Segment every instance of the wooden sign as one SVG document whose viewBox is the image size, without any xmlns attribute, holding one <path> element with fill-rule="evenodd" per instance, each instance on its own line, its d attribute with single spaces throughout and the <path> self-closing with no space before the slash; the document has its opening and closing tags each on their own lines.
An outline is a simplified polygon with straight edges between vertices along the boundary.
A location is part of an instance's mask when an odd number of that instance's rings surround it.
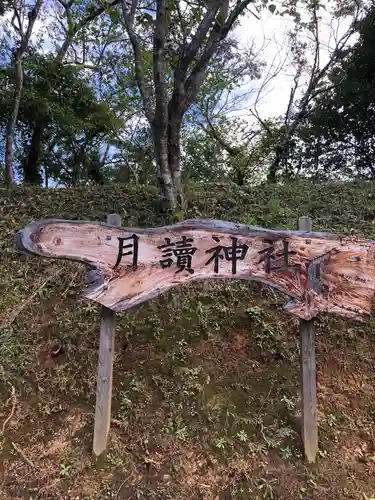
<svg viewBox="0 0 375 500">
<path fill-rule="evenodd" d="M 284 307 L 298 317 L 309 320 L 321 312 L 331 312 L 358 319 L 370 314 L 375 290 L 375 241 L 313 232 L 272 230 L 215 220 L 188 220 L 175 225 L 148 229 L 135 229 L 123 228 L 96 222 L 56 220 L 39 220 L 27 226 L 16 235 L 16 243 L 21 250 L 44 257 L 73 260 L 87 263 L 91 268 L 91 282 L 83 295 L 115 311 L 126 310 L 157 296 L 176 286 L 199 280 L 218 278 L 246 279 L 260 281 L 279 289 L 293 299 Z"/>
</svg>

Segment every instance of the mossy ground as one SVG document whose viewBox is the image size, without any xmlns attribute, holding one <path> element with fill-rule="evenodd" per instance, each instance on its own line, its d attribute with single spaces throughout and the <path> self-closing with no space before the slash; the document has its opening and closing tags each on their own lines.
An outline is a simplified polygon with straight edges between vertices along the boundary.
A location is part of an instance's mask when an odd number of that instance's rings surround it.
<svg viewBox="0 0 375 500">
<path fill-rule="evenodd" d="M 138 307 L 135 311 L 117 314 L 116 356 L 114 369 L 113 416 L 107 460 L 101 471 L 91 466 L 100 307 L 76 297 L 84 284 L 85 267 L 77 264 L 20 256 L 13 246 L 13 232 L 34 219 L 50 217 L 104 220 L 107 213 L 119 212 L 125 226 L 154 226 L 170 222 L 156 216 L 155 191 L 114 186 L 99 189 L 49 190 L 15 189 L 12 193 L 0 192 L 0 498 L 101 499 L 198 499 L 206 500 L 279 499 L 369 499 L 375 496 L 375 322 L 352 323 L 330 315 L 317 318 L 317 364 L 319 441 L 320 449 L 317 464 L 308 466 L 303 459 L 300 440 L 298 322 L 283 310 L 284 298 L 263 286 L 236 281 L 203 283 L 174 291 Z M 317 186 L 304 184 L 243 190 L 216 185 L 210 191 L 194 188 L 187 191 L 188 209 L 184 217 L 215 218 L 274 228 L 294 228 L 299 215 L 311 215 L 314 229 L 356 234 L 375 239 L 375 187 L 374 183 Z"/>
</svg>

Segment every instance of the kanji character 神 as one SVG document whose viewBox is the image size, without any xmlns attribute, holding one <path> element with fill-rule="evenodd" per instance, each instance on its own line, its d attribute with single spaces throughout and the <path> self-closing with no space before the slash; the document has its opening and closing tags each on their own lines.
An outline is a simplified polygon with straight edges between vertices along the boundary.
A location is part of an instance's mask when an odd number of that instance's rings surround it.
<svg viewBox="0 0 375 500">
<path fill-rule="evenodd" d="M 237 270 L 237 260 L 244 260 L 249 247 L 245 244 L 239 245 L 237 244 L 238 240 L 236 237 L 231 237 L 232 245 L 227 247 L 227 246 L 218 245 L 206 251 L 206 253 L 212 253 L 212 255 L 206 263 L 207 266 L 209 263 L 214 262 L 214 272 L 218 274 L 219 268 L 219 261 L 224 259 L 228 261 L 232 262 L 232 274 L 236 274 Z M 213 236 L 214 241 L 219 242 L 221 241 L 217 236 Z"/>
</svg>

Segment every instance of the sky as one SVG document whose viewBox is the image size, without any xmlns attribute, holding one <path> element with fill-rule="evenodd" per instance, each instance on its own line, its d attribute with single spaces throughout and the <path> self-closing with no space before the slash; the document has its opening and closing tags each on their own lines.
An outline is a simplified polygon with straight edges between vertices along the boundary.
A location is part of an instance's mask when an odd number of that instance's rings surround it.
<svg viewBox="0 0 375 500">
<path fill-rule="evenodd" d="M 273 14 L 268 10 L 264 10 L 260 13 L 256 13 L 259 19 L 249 13 L 243 19 L 240 26 L 234 31 L 234 35 L 244 46 L 254 44 L 259 58 L 266 61 L 272 75 L 276 70 L 282 68 L 276 77 L 272 79 L 265 90 L 261 92 L 261 97 L 257 108 L 262 119 L 285 114 L 287 107 L 295 73 L 289 62 L 287 32 L 293 28 L 293 21 L 291 17 Z M 350 24 L 350 19 L 334 20 L 328 12 L 321 11 L 320 34 L 321 47 L 320 56 L 321 66 L 327 62 L 336 40 L 343 36 Z M 248 108 L 254 105 L 259 90 L 263 82 L 263 77 L 258 81 L 253 82 L 248 86 L 252 91 L 246 103 L 247 107 L 238 113 L 243 117 L 252 120 L 248 112 Z M 352 37 L 349 43 L 353 43 L 356 37 Z M 312 53 L 309 58 L 312 60 Z M 299 95 L 301 95 L 302 87 Z"/>
</svg>

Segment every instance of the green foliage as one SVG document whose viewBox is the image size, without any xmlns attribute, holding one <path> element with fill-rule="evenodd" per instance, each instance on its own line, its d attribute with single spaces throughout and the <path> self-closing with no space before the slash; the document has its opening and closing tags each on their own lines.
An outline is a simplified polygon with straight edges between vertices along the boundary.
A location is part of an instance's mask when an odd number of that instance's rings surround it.
<svg viewBox="0 0 375 500">
<path fill-rule="evenodd" d="M 192 181 L 202 183 L 210 182 L 235 183 L 240 186 L 259 183 L 263 175 L 264 165 L 267 159 L 268 149 L 264 146 L 262 136 L 250 143 L 246 143 L 245 137 L 248 132 L 246 123 L 238 118 L 229 118 L 224 115 L 215 118 L 207 125 L 194 125 L 184 130 L 182 137 L 183 151 L 183 178 L 185 182 Z"/>
<path fill-rule="evenodd" d="M 303 164 L 298 168 L 317 180 L 357 178 L 362 179 L 375 179 L 374 161 L 375 111 L 375 9 L 373 5 L 368 11 L 367 15 L 359 24 L 359 39 L 350 49 L 343 51 L 340 63 L 335 65 L 329 76 L 329 81 L 325 83 L 326 88 L 332 88 L 318 96 L 310 117 L 306 119 L 304 127 L 300 130 L 295 147 L 294 166 L 298 165 L 298 157 L 303 159 Z"/>
<path fill-rule="evenodd" d="M 235 4 L 230 4 L 229 13 L 221 8 L 209 28 L 192 60 L 182 68 L 189 43 L 214 5 L 200 2 L 186 6 L 167 0 L 165 39 L 162 43 L 163 93 L 156 92 L 154 51 L 156 15 L 143 1 L 139 3 L 134 16 L 133 28 L 138 44 L 139 65 L 135 64 L 133 47 L 129 40 L 121 5 L 114 4 L 98 7 L 90 3 L 69 2 L 68 8 L 59 5 L 53 13 L 50 4 L 44 4 L 42 17 L 48 19 L 48 35 L 41 33 L 30 44 L 24 60 L 24 86 L 16 131 L 14 161 L 19 181 L 41 185 L 42 181 L 71 187 L 79 184 L 116 182 L 152 185 L 157 183 L 159 162 L 155 139 L 160 130 L 160 117 L 145 119 L 146 102 L 153 116 L 157 97 L 163 95 L 161 106 L 167 113 L 167 136 L 171 129 L 171 110 L 179 108 L 183 122 L 177 143 L 167 139 L 168 164 L 171 169 L 171 148 L 181 149 L 183 182 L 236 182 L 239 186 L 262 182 L 277 158 L 276 172 L 268 180 L 285 182 L 307 176 L 317 181 L 335 178 L 373 178 L 373 100 L 373 8 L 368 9 L 367 19 L 352 28 L 359 31 L 359 40 L 352 49 L 335 51 L 337 61 L 326 80 L 324 71 L 311 81 L 314 85 L 309 104 L 305 110 L 295 95 L 287 116 L 271 120 L 266 117 L 250 128 L 232 113 L 248 108 L 248 90 L 252 80 L 260 79 L 269 61 L 261 60 L 254 47 L 246 47 L 230 32 L 201 60 L 214 37 L 227 31 L 222 26 Z M 257 12 L 292 18 L 293 26 L 289 39 L 291 65 L 297 68 L 295 83 L 300 90 L 302 80 L 309 77 L 312 70 L 308 55 L 320 13 L 325 8 L 336 20 L 354 13 L 356 2 L 322 3 L 286 0 L 277 5 L 269 0 L 258 0 L 251 6 Z M 0 82 L 2 90 L 0 97 L 0 129 L 3 134 L 10 113 L 14 87 L 14 75 L 10 57 L 12 45 L 18 35 L 9 22 L 4 22 L 4 35 L 0 41 Z M 212 135 L 206 126 L 209 118 L 221 140 Z M 9 2 L 1 2 L 0 13 L 13 7 Z M 294 130 L 293 119 L 303 117 L 298 127 Z M 68 35 L 66 53 L 60 43 Z M 240 15 L 230 28 L 237 28 L 241 22 Z M 273 70 L 268 68 L 264 89 Z M 46 52 L 43 45 L 48 39 L 51 45 Z"/>
<path fill-rule="evenodd" d="M 143 184 L 155 184 L 160 161 L 158 150 L 155 146 L 161 128 L 171 129 L 170 117 L 171 105 L 181 118 L 186 114 L 185 127 L 189 128 L 199 120 L 202 107 L 212 110 L 236 91 L 243 82 L 259 78 L 262 65 L 252 49 L 243 49 L 237 39 L 227 36 L 228 29 L 217 30 L 217 23 L 224 24 L 229 13 L 223 10 L 202 30 L 208 12 L 215 14 L 215 5 L 196 4 L 183 7 L 174 1 L 167 1 L 164 35 L 160 41 L 154 11 L 142 2 L 138 4 L 130 30 L 120 4 L 95 6 L 89 2 L 83 6 L 75 1 L 65 5 L 59 3 L 55 12 L 50 12 L 50 5 L 45 4 L 43 13 L 48 19 L 48 40 L 54 47 L 44 56 L 42 49 L 44 38 L 39 34 L 35 43 L 31 43 L 24 61 L 25 77 L 20 112 L 17 120 L 14 162 L 21 181 L 38 185 L 43 181 L 70 187 L 81 183 L 128 182 Z M 14 86 L 8 38 L 4 37 L 2 41 L 6 47 L 5 56 L 2 60 L 0 82 L 4 91 L 0 99 L 0 128 L 3 132 L 10 113 Z M 162 81 L 163 92 L 156 88 L 154 43 L 163 47 L 159 54 L 163 70 Z M 133 44 L 129 43 L 130 32 L 134 32 L 137 40 L 135 57 Z M 167 112 L 168 117 L 165 125 L 161 123 L 160 108 Z M 178 78 L 182 86 L 180 98 L 174 91 Z M 174 146 L 179 154 L 180 124 L 177 124 L 178 138 Z M 17 39 L 11 23 L 7 23 L 8 34 Z M 173 167 L 169 150 L 168 168 L 179 171 L 178 167 Z M 227 26 L 231 29 L 239 25 L 239 18 Z M 213 52 L 208 48 L 215 39 Z M 185 176 L 195 178 L 194 172 Z M 173 147 L 168 139 L 168 150 Z M 191 60 L 185 59 L 191 51 Z M 204 171 L 201 180 L 208 176 Z M 195 41 L 188 50 L 191 39 Z M 210 179 L 218 177 L 210 174 Z"/>
<path fill-rule="evenodd" d="M 61 465 L 60 463 L 60 476 L 63 477 L 68 477 L 72 474 L 73 470 L 73 466 L 71 465 L 62 463 Z"/>
<path fill-rule="evenodd" d="M 218 182 L 223 182 L 227 179 L 230 172 L 230 168 L 228 168 L 228 159 L 224 150 L 218 145 L 216 140 L 212 138 L 202 130 L 195 127 L 194 128 L 185 130 L 183 136 L 183 149 L 184 153 L 183 160 L 183 177 L 185 183 L 190 181 L 207 183 Z"/>
<path fill-rule="evenodd" d="M 105 170 L 106 179 L 111 182 L 138 185 L 156 185 L 157 181 L 156 170 L 154 164 L 154 154 L 152 136 L 149 129 L 145 127 L 138 127 L 131 138 L 116 137 L 112 142 L 113 147 L 117 150 L 113 155 Z"/>
<path fill-rule="evenodd" d="M 102 168 L 99 152 L 99 145 L 118 129 L 120 123 L 106 102 L 97 100 L 88 78 L 84 76 L 81 69 L 57 62 L 54 57 L 35 54 L 25 59 L 24 66 L 25 71 L 23 96 L 19 113 L 18 138 L 20 145 L 17 156 L 19 161 L 19 169 L 26 181 L 35 184 L 40 184 L 42 180 L 42 169 L 46 177 L 67 186 L 75 185 L 83 180 L 92 180 L 99 183 L 103 178 Z M 3 68 L 1 75 L 5 90 L 0 97 L 0 116 L 3 120 L 0 127 L 4 127 L 4 122 L 10 112 L 11 98 L 11 88 L 7 83 L 9 76 L 7 68 Z"/>
</svg>

